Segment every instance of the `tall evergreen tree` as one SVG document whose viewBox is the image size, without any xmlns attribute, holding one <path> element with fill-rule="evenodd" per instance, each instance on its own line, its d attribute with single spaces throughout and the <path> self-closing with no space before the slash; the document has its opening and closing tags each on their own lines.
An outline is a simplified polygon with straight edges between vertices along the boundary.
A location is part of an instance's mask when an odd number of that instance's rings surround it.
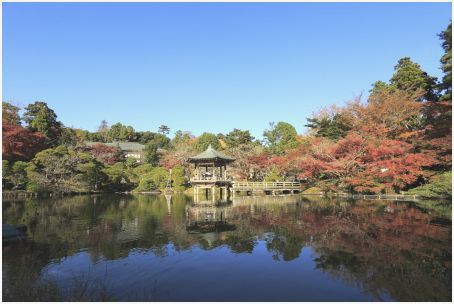
<svg viewBox="0 0 454 304">
<path fill-rule="evenodd" d="M 109 141 L 108 136 L 109 128 L 108 124 L 106 120 L 102 120 L 99 127 L 98 128 L 98 132 L 104 143 Z"/>
<path fill-rule="evenodd" d="M 345 136 L 346 134 L 351 128 L 343 119 L 341 114 L 337 113 L 332 117 L 326 116 L 319 117 L 307 118 L 308 124 L 304 125 L 310 128 L 315 132 L 315 136 L 320 137 L 324 137 L 328 138 L 332 140 L 336 140 Z"/>
<path fill-rule="evenodd" d="M 372 85 L 372 89 L 369 91 L 371 95 L 375 94 L 379 94 L 390 88 L 390 85 L 383 81 L 379 81 L 381 80 L 377 81 L 373 84 Z"/>
<path fill-rule="evenodd" d="M 390 81 L 390 85 L 398 89 L 406 92 L 412 94 L 416 91 L 422 89 L 425 93 L 423 99 L 430 101 L 435 101 L 439 99 L 435 91 L 436 87 L 436 78 L 429 76 L 426 72 L 421 69 L 420 65 L 414 62 L 408 57 L 404 57 L 399 60 L 397 65 L 394 68 L 395 72 Z"/>
<path fill-rule="evenodd" d="M 227 143 L 228 147 L 236 147 L 240 145 L 249 144 L 254 140 L 254 136 L 253 138 L 248 130 L 242 130 L 235 128 L 232 131 L 225 135 L 225 142 Z"/>
<path fill-rule="evenodd" d="M 443 56 L 441 57 L 440 61 L 442 65 L 441 68 L 444 73 L 442 80 L 439 86 L 442 94 L 439 100 L 446 101 L 452 101 L 452 23 L 450 23 L 445 31 L 441 32 L 439 36 L 442 41 L 442 46 L 445 52 Z"/>
<path fill-rule="evenodd" d="M 409 57 L 405 57 L 400 59 L 394 68 L 395 72 L 388 83 L 381 81 L 377 81 L 372 85 L 372 89 L 370 90 L 371 96 L 380 94 L 386 91 L 391 92 L 397 90 L 403 91 L 412 96 L 415 92 L 419 91 L 423 92 L 423 96 L 421 96 L 421 101 L 425 100 L 430 101 L 437 101 L 439 97 L 437 93 L 437 89 L 436 78 L 429 75 L 421 69 L 420 65 L 414 62 Z"/>
<path fill-rule="evenodd" d="M 23 120 L 27 123 L 27 128 L 33 131 L 38 131 L 45 135 L 48 138 L 52 140 L 56 140 L 60 137 L 61 133 L 62 124 L 57 120 L 57 116 L 55 112 L 47 106 L 47 103 L 39 101 L 35 101 L 37 102 L 28 105 L 25 109 L 25 112 L 23 116 Z"/>
<path fill-rule="evenodd" d="M 160 127 L 159 125 L 158 132 L 159 133 L 160 133 L 164 135 L 168 135 L 170 133 L 170 129 L 169 127 L 165 125 L 161 125 Z"/>
</svg>

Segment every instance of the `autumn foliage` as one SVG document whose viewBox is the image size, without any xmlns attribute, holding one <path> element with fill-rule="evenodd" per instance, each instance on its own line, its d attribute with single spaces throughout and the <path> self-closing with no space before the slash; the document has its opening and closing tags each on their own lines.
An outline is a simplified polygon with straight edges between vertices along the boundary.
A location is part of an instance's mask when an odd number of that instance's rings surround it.
<svg viewBox="0 0 454 304">
<path fill-rule="evenodd" d="M 320 117 L 335 117 L 338 123 L 342 122 L 342 126 L 348 126 L 348 131 L 343 133 L 339 140 L 317 135 L 330 132 L 320 132 L 308 135 L 296 149 L 289 151 L 285 156 L 254 156 L 252 164 L 260 160 L 261 167 L 272 166 L 285 175 L 292 175 L 308 185 L 315 185 L 326 191 L 350 191 L 364 193 L 394 193 L 409 189 L 424 183 L 433 175 L 433 170 L 450 168 L 451 162 L 451 142 L 450 113 L 443 103 L 433 102 L 418 102 L 421 91 L 411 95 L 401 91 L 383 91 L 373 96 L 365 104 L 358 99 L 341 108 L 334 108 L 334 114 L 324 110 Z M 320 121 L 319 117 L 311 121 Z M 333 127 L 326 123 L 325 126 Z"/>
<path fill-rule="evenodd" d="M 46 137 L 39 132 L 34 132 L 26 129 L 18 125 L 2 124 L 2 159 L 10 161 L 24 160 L 26 161 L 30 160 L 34 157 L 36 153 L 46 148 L 47 144 Z"/>
<path fill-rule="evenodd" d="M 96 144 L 91 147 L 90 152 L 97 160 L 107 164 L 112 165 L 117 162 L 120 161 L 120 156 L 121 152 L 118 148 L 109 146 L 102 144 Z"/>
</svg>

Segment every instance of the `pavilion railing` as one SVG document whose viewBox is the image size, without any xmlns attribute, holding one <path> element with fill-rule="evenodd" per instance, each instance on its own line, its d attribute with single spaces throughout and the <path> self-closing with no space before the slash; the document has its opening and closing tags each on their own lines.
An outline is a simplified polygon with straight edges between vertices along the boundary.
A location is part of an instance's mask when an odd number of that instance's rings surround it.
<svg viewBox="0 0 454 304">
<path fill-rule="evenodd" d="M 231 179 L 220 176 L 195 176 L 190 180 L 193 181 L 224 181 L 229 180 Z"/>
</svg>

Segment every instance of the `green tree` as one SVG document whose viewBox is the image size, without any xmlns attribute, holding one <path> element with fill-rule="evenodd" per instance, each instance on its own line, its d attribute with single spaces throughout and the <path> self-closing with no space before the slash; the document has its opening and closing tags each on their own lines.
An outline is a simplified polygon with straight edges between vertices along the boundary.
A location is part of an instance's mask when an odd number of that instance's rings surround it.
<svg viewBox="0 0 454 304">
<path fill-rule="evenodd" d="M 97 132 L 87 132 L 86 135 L 86 140 L 96 142 L 104 142 L 104 140 L 101 135 Z"/>
<path fill-rule="evenodd" d="M 11 169 L 11 174 L 10 179 L 12 183 L 14 186 L 13 190 L 21 189 L 25 189 L 25 188 L 27 181 L 27 176 L 26 169 L 29 163 L 21 161 L 16 161 L 13 165 Z"/>
<path fill-rule="evenodd" d="M 134 168 L 130 178 L 131 181 L 137 184 L 139 183 L 141 176 L 142 176 L 149 173 L 155 168 L 153 165 L 145 163 L 146 164 L 142 164 Z"/>
<path fill-rule="evenodd" d="M 267 182 L 271 182 L 282 181 L 283 179 L 282 175 L 281 174 L 280 175 L 278 171 L 275 167 L 264 177 L 264 181 Z"/>
<path fill-rule="evenodd" d="M 109 128 L 108 124 L 106 120 L 102 120 L 99 127 L 98 126 L 98 131 L 97 131 L 102 140 L 102 142 L 108 142 L 109 140 Z"/>
<path fill-rule="evenodd" d="M 185 169 L 184 167 L 180 165 L 176 165 L 172 170 L 172 186 L 175 191 L 183 191 L 185 188 L 187 183 L 187 179 L 185 175 Z"/>
<path fill-rule="evenodd" d="M 270 122 L 270 129 L 264 131 L 263 135 L 265 139 L 265 144 L 268 150 L 272 153 L 279 155 L 281 155 L 290 150 L 296 148 L 298 144 L 297 139 L 297 132 L 295 128 L 291 124 L 284 122 L 279 122 L 276 124 Z"/>
<path fill-rule="evenodd" d="M 29 105 L 25 108 L 25 112 L 22 119 L 26 122 L 28 128 L 33 131 L 38 131 L 45 135 L 48 138 L 55 141 L 60 137 L 62 125 L 58 120 L 57 122 L 57 116 L 53 110 L 49 108 L 45 102 L 37 101 L 34 103 Z"/>
<path fill-rule="evenodd" d="M 15 125 L 19 125 L 21 124 L 21 120 L 19 114 L 20 108 L 16 106 L 15 106 L 10 103 L 3 101 L 2 104 L 2 123 L 5 124 Z"/>
<path fill-rule="evenodd" d="M 439 34 L 439 36 L 442 41 L 442 46 L 445 52 L 442 56 L 440 61 L 442 65 L 441 68 L 444 74 L 441 83 L 439 84 L 439 88 L 442 94 L 439 100 L 446 101 L 452 101 L 452 23 L 450 23 L 446 29 L 446 30 Z"/>
<path fill-rule="evenodd" d="M 75 147 L 78 143 L 82 143 L 76 132 L 74 129 L 67 127 L 62 127 L 61 131 L 61 135 L 58 142 L 61 146 L 62 145 L 70 147 Z"/>
<path fill-rule="evenodd" d="M 213 149 L 218 149 L 220 148 L 220 144 L 218 138 L 215 134 L 206 132 L 202 134 L 202 135 L 198 137 L 194 146 L 194 147 L 197 152 L 201 152 L 207 149 L 209 145 L 211 145 Z"/>
<path fill-rule="evenodd" d="M 139 184 L 135 191 L 144 191 L 161 190 L 165 189 L 169 176 L 169 172 L 165 168 L 159 167 L 155 167 L 150 172 L 143 174 L 140 178 Z"/>
<path fill-rule="evenodd" d="M 112 125 L 108 131 L 108 135 L 109 141 L 117 141 L 119 140 L 121 131 L 124 126 L 120 123 L 119 122 L 117 123 Z"/>
<path fill-rule="evenodd" d="M 392 89 L 390 85 L 385 82 L 378 80 L 380 81 L 376 81 L 373 85 L 372 83 L 372 89 L 368 92 L 370 92 L 370 95 L 379 94 L 384 92 L 385 91 Z"/>
<path fill-rule="evenodd" d="M 107 176 L 103 171 L 104 167 L 103 164 L 95 159 L 88 160 L 85 153 L 83 159 L 84 158 L 85 162 L 80 163 L 77 167 L 79 177 L 81 181 L 81 185 L 86 189 L 90 191 L 97 191 L 101 189 L 107 181 Z"/>
<path fill-rule="evenodd" d="M 97 190 L 99 185 L 103 183 L 105 179 L 105 175 L 102 171 L 102 164 L 93 159 L 89 153 L 79 152 L 64 146 L 57 146 L 56 148 L 44 150 L 36 154 L 35 158 L 29 164 L 26 170 L 29 181 L 28 188 L 33 191 L 38 191 L 61 192 L 67 193 L 74 192 L 84 192 Z"/>
<path fill-rule="evenodd" d="M 112 125 L 109 130 L 108 133 L 108 138 L 113 141 L 134 141 L 136 138 L 136 133 L 133 128 L 132 126 L 126 126 L 120 123 L 115 123 L 117 124 Z"/>
<path fill-rule="evenodd" d="M 320 137 L 325 137 L 334 140 L 344 137 L 351 128 L 345 121 L 340 113 L 336 113 L 331 117 L 327 115 L 323 115 L 319 117 L 307 118 L 308 123 L 304 126 L 311 128 L 315 132 L 315 136 Z"/>
<path fill-rule="evenodd" d="M 7 160 L 2 160 L 2 188 L 9 188 L 10 182 L 11 169 L 9 165 L 9 161 Z"/>
<path fill-rule="evenodd" d="M 128 126 L 122 130 L 121 137 L 128 141 L 135 141 L 136 139 L 135 135 L 136 133 L 133 127 L 132 126 Z"/>
<path fill-rule="evenodd" d="M 426 72 L 421 69 L 420 65 L 414 62 L 408 57 L 404 57 L 399 60 L 397 65 L 394 68 L 395 72 L 390 81 L 390 85 L 398 89 L 406 92 L 412 94 L 418 90 L 425 92 L 424 99 L 430 101 L 435 101 L 439 99 L 435 91 L 436 85 L 436 78 L 429 76 Z"/>
<path fill-rule="evenodd" d="M 164 135 L 168 135 L 170 133 L 170 129 L 169 127 L 165 125 L 161 125 L 160 127 L 159 125 L 158 132 L 159 133 L 160 133 Z"/>
<path fill-rule="evenodd" d="M 107 176 L 108 181 L 106 187 L 109 191 L 128 191 L 134 188 L 135 184 L 132 182 L 126 166 L 124 162 L 119 162 L 105 168 L 104 167 L 103 171 Z"/>
<path fill-rule="evenodd" d="M 137 141 L 138 141 L 142 144 L 145 144 L 152 140 L 155 137 L 156 133 L 148 131 L 139 131 L 141 132 L 136 132 L 136 136 L 135 134 Z"/>
<path fill-rule="evenodd" d="M 225 136 L 225 141 L 228 147 L 237 147 L 241 145 L 251 144 L 254 139 L 254 138 L 250 133 L 248 130 L 242 130 L 234 128 L 234 129 Z"/>
<path fill-rule="evenodd" d="M 90 132 L 85 130 L 79 129 L 72 129 L 74 132 L 78 142 L 84 142 L 89 140 L 89 134 Z"/>
<path fill-rule="evenodd" d="M 175 133 L 175 135 L 172 140 L 171 143 L 173 147 L 177 146 L 181 144 L 188 144 L 189 141 L 192 137 L 191 133 L 188 131 L 182 132 L 184 131 L 178 130 Z"/>
<path fill-rule="evenodd" d="M 144 156 L 145 162 L 153 165 L 156 166 L 158 165 L 160 157 L 159 149 L 168 149 L 170 146 L 170 139 L 164 135 L 158 133 L 145 145 L 144 150 Z"/>
</svg>

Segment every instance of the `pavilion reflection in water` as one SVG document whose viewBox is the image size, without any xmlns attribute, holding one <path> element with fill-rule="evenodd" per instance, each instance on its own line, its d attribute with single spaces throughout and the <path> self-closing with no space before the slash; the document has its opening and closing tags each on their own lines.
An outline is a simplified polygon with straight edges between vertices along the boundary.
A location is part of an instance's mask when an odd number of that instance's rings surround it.
<svg viewBox="0 0 454 304">
<path fill-rule="evenodd" d="M 186 220 L 186 231 L 190 234 L 198 235 L 201 240 L 206 243 L 205 248 L 211 248 L 222 238 L 223 232 L 235 231 L 237 227 L 231 221 L 233 218 L 233 207 L 231 206 L 231 202 L 221 201 L 211 202 L 189 204 L 185 206 Z"/>
<path fill-rule="evenodd" d="M 235 229 L 235 225 L 231 224 L 233 221 L 238 220 L 238 210 L 234 208 L 241 206 L 246 207 L 250 215 L 255 214 L 257 208 L 274 203 L 278 203 L 285 209 L 287 204 L 298 204 L 299 200 L 294 196 L 253 196 L 219 197 L 214 201 L 208 196 L 199 195 L 198 200 L 186 205 L 185 209 L 187 226 L 187 232 L 215 232 L 230 231 Z"/>
</svg>

